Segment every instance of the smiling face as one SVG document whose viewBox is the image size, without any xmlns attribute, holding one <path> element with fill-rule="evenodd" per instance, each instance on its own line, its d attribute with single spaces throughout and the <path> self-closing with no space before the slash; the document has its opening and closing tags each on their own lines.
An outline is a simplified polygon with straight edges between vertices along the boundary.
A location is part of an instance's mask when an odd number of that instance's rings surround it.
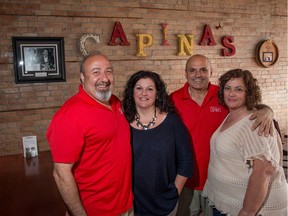
<svg viewBox="0 0 288 216">
<path fill-rule="evenodd" d="M 111 65 L 109 61 L 105 56 L 99 55 L 89 57 L 85 62 L 84 65 L 84 71 L 80 74 L 83 87 L 88 94 L 93 98 L 103 103 L 109 103 L 110 97 L 111 97 L 114 84 L 113 74 L 113 70 Z"/>
<path fill-rule="evenodd" d="M 46 50 L 43 50 L 43 56 L 46 57 L 48 56 L 48 50 L 44 49 Z"/>
<path fill-rule="evenodd" d="M 157 92 L 155 84 L 152 79 L 148 78 L 140 78 L 136 83 L 134 87 L 133 96 L 136 106 L 136 107 L 144 109 L 153 107 L 154 108 L 157 95 Z"/>
<path fill-rule="evenodd" d="M 197 56 L 192 56 L 187 62 L 185 75 L 188 82 L 191 88 L 195 90 L 205 90 L 209 87 L 208 86 L 212 73 L 212 71 L 210 63 L 206 57 L 199 55 L 195 55 Z"/>
<path fill-rule="evenodd" d="M 243 78 L 231 78 L 231 79 L 227 81 L 224 87 L 224 101 L 227 106 L 229 109 L 230 110 L 236 110 L 244 106 L 246 106 L 246 89 L 245 84 L 243 80 Z"/>
</svg>

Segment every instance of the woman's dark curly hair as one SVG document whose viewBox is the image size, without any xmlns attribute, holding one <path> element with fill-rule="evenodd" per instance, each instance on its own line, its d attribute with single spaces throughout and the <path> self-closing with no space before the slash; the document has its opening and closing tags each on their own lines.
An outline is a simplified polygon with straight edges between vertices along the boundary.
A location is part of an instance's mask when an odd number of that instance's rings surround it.
<svg viewBox="0 0 288 216">
<path fill-rule="evenodd" d="M 250 71 L 246 70 L 239 69 L 235 69 L 227 72 L 221 76 L 220 75 L 219 82 L 219 86 L 220 88 L 218 92 L 219 103 L 222 105 L 225 105 L 224 100 L 224 88 L 226 83 L 230 80 L 234 78 L 242 78 L 244 82 L 246 89 L 245 105 L 246 105 L 248 110 L 255 108 L 255 106 L 261 102 L 261 92 L 260 88 L 257 84 L 257 79 L 253 77 L 252 73 Z"/>
<path fill-rule="evenodd" d="M 129 123 L 133 122 L 137 113 L 136 108 L 136 107 L 133 95 L 134 93 L 134 88 L 139 79 L 146 78 L 150 78 L 154 83 L 155 84 L 157 93 L 156 98 L 155 105 L 160 111 L 161 112 L 174 112 L 175 110 L 173 103 L 170 100 L 168 94 L 166 90 L 166 84 L 157 73 L 149 71 L 145 71 L 141 70 L 133 74 L 129 79 L 126 84 L 124 92 L 123 107 L 123 111 L 126 118 Z"/>
</svg>

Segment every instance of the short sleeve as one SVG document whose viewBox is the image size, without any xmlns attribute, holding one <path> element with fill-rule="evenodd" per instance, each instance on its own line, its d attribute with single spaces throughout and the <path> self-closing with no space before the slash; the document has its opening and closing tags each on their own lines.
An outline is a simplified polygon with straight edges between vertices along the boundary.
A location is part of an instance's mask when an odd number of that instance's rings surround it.
<svg viewBox="0 0 288 216">
<path fill-rule="evenodd" d="M 72 113 L 68 111 L 63 113 L 57 113 L 53 119 L 48 129 L 47 134 L 47 139 L 50 146 L 53 159 L 54 162 L 70 163 L 75 162 L 79 159 L 84 143 L 84 135 L 81 126 L 83 123 L 81 124 L 79 116 Z"/>
<path fill-rule="evenodd" d="M 280 163 L 281 153 L 280 155 L 279 145 L 279 141 L 281 144 L 281 140 L 278 134 L 276 133 L 275 132 L 273 136 L 269 135 L 268 137 L 258 135 L 258 128 L 254 131 L 251 130 L 252 125 L 253 123 L 251 120 L 247 119 L 245 125 L 243 125 L 240 134 L 240 146 L 243 156 L 245 164 L 246 163 L 255 159 L 260 159 L 260 160 L 264 158 L 269 161 L 271 162 L 274 167 L 278 167 Z"/>
</svg>

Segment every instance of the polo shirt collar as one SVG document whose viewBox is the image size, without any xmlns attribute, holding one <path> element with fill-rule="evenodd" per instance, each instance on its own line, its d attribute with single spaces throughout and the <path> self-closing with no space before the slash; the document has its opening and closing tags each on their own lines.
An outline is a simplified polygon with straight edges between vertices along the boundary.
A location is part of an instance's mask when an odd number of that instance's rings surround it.
<svg viewBox="0 0 288 216">
<path fill-rule="evenodd" d="M 216 90 L 217 91 L 219 90 L 212 87 L 214 86 L 210 83 L 212 82 L 209 82 L 208 86 L 208 90 L 207 95 L 206 95 L 204 100 L 208 99 L 209 97 L 209 99 L 215 97 L 214 91 Z M 182 94 L 183 100 L 191 99 L 191 96 L 190 98 L 188 87 L 189 89 L 189 84 L 190 83 L 186 82 L 183 88 L 183 96 Z"/>
<path fill-rule="evenodd" d="M 184 99 L 190 98 L 189 92 L 188 87 L 189 89 L 189 84 L 187 81 L 184 85 L 183 98 Z M 208 93 L 207 93 L 208 95 L 211 87 L 211 82 L 209 82 L 208 85 Z"/>
</svg>

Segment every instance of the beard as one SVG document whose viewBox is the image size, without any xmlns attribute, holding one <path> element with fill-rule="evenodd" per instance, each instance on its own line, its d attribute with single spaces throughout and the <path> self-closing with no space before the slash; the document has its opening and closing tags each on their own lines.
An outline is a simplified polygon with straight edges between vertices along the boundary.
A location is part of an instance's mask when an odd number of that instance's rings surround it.
<svg viewBox="0 0 288 216">
<path fill-rule="evenodd" d="M 90 83 L 84 81 L 82 84 L 84 91 L 91 97 L 100 102 L 109 102 L 110 99 L 112 95 L 113 85 L 110 84 L 113 84 L 109 81 L 105 82 L 99 82 L 93 85 Z"/>
<path fill-rule="evenodd" d="M 109 89 L 107 90 L 96 90 L 95 95 L 96 99 L 100 100 L 101 101 L 109 101 L 112 94 L 111 86 L 111 82 L 109 81 L 107 82 L 101 82 L 97 83 L 96 88 L 99 87 L 109 87 Z"/>
<path fill-rule="evenodd" d="M 95 95 L 96 99 L 100 100 L 101 101 L 109 101 L 111 97 L 112 93 L 112 92 L 110 89 L 105 91 L 99 91 L 101 90 L 96 91 Z"/>
</svg>

